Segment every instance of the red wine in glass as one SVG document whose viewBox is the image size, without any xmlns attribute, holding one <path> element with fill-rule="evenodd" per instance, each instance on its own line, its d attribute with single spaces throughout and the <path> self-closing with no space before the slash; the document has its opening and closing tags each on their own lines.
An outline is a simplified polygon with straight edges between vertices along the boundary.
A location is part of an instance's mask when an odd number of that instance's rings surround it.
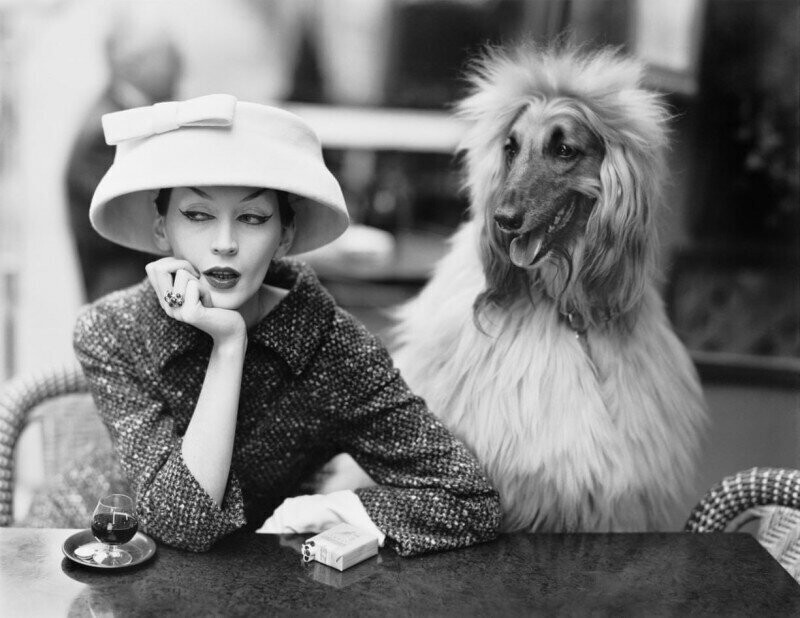
<svg viewBox="0 0 800 618">
<path fill-rule="evenodd" d="M 93 562 L 105 566 L 124 566 L 131 563 L 132 557 L 130 553 L 118 547 L 132 539 L 138 529 L 138 523 L 132 499 L 122 494 L 113 494 L 100 499 L 94 511 L 91 527 L 93 534 L 98 541 L 105 545 L 93 555 Z"/>
<path fill-rule="evenodd" d="M 92 532 L 96 539 L 102 543 L 115 545 L 126 543 L 132 539 L 136 532 L 138 527 L 138 522 L 135 518 L 123 513 L 116 514 L 98 513 L 93 518 L 91 527 Z"/>
</svg>

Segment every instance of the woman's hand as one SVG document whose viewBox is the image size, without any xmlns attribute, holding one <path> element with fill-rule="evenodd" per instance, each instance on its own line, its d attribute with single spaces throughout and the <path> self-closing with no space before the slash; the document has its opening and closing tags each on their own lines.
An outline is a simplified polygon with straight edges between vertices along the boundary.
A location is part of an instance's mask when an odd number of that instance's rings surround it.
<svg viewBox="0 0 800 618">
<path fill-rule="evenodd" d="M 189 324 L 207 333 L 217 343 L 233 342 L 239 340 L 246 339 L 246 327 L 244 319 L 238 312 L 226 309 L 214 308 L 209 295 L 200 286 L 200 273 L 187 261 L 171 257 L 167 257 L 150 263 L 146 267 L 147 276 L 165 313 L 176 320 Z M 170 306 L 165 298 L 168 292 L 182 295 L 183 301 L 182 306 Z"/>
</svg>

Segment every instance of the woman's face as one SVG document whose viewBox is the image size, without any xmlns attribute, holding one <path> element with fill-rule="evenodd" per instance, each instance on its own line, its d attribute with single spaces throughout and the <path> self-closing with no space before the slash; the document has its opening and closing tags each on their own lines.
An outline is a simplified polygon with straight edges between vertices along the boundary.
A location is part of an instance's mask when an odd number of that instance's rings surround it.
<svg viewBox="0 0 800 618">
<path fill-rule="evenodd" d="M 156 240 L 160 247 L 177 258 L 187 260 L 201 273 L 200 282 L 201 290 L 209 294 L 214 307 L 238 310 L 253 302 L 257 303 L 257 294 L 263 282 L 271 261 L 275 257 L 281 257 L 288 251 L 292 238 L 291 231 L 282 229 L 277 199 L 274 191 L 249 187 L 205 187 L 180 187 L 172 190 L 166 215 L 159 216 L 156 226 Z"/>
</svg>

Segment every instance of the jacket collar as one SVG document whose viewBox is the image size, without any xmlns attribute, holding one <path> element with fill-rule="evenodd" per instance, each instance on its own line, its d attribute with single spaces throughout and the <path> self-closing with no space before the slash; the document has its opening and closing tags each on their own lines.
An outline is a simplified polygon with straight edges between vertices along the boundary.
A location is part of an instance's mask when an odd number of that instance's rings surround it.
<svg viewBox="0 0 800 618">
<path fill-rule="evenodd" d="M 294 375 L 299 375 L 307 365 L 332 321 L 335 308 L 334 300 L 324 289 L 311 269 L 302 263 L 287 259 L 274 262 L 265 282 L 281 287 L 288 288 L 289 292 L 277 306 L 247 334 L 249 345 L 260 345 L 277 353 L 287 364 Z M 210 349 L 210 339 L 206 334 L 192 326 L 172 319 L 164 313 L 148 282 L 142 284 L 144 293 L 145 318 L 143 322 L 145 331 L 145 342 L 159 370 L 163 369 L 169 361 L 191 350 Z"/>
<path fill-rule="evenodd" d="M 268 275 L 267 283 L 290 289 L 289 293 L 248 335 L 250 340 L 274 351 L 286 361 L 295 375 L 299 375 L 310 361 L 312 356 L 319 347 L 321 338 L 330 330 L 335 310 L 335 303 L 333 299 L 320 283 L 311 268 L 302 263 L 291 260 L 281 260 L 275 262 Z"/>
</svg>

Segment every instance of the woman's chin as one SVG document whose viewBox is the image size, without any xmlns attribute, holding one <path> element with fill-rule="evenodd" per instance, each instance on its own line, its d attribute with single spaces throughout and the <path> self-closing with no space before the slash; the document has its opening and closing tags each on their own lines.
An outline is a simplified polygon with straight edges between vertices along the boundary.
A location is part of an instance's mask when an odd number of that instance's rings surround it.
<svg viewBox="0 0 800 618">
<path fill-rule="evenodd" d="M 213 307 L 216 308 L 231 310 L 239 310 L 246 301 L 242 294 L 233 291 L 225 292 L 211 289 L 210 296 Z"/>
</svg>

